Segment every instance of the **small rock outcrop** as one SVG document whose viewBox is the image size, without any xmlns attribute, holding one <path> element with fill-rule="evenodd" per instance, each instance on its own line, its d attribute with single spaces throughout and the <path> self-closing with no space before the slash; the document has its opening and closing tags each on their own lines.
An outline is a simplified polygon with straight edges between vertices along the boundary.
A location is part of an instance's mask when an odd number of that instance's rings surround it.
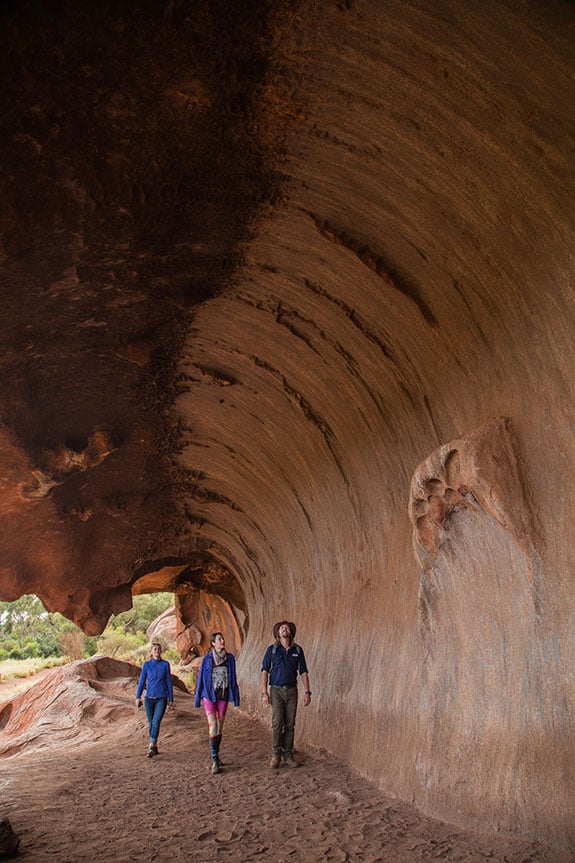
<svg viewBox="0 0 575 863">
<path fill-rule="evenodd" d="M 73 742 L 90 742 L 114 733 L 114 726 L 119 720 L 134 724 L 135 729 L 141 724 L 134 714 L 134 698 L 140 671 L 138 666 L 110 658 L 101 656 L 83 660 L 79 660 L 53 670 L 31 688 L 0 705 L 0 757 L 8 757 L 32 750 L 45 750 Z M 177 677 L 173 677 L 174 686 L 186 693 L 186 688 Z"/>
</svg>

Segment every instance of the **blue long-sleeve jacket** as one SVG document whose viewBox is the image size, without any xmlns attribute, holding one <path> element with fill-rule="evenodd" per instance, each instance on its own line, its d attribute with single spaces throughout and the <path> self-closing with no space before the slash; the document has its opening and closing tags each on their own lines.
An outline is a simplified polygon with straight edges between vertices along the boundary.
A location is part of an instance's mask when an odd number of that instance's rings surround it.
<svg viewBox="0 0 575 863">
<path fill-rule="evenodd" d="M 163 698 L 167 697 L 169 703 L 173 703 L 173 689 L 170 665 L 168 661 L 163 659 L 150 659 L 145 662 L 142 667 L 136 694 L 137 699 L 141 698 L 144 687 L 146 690 L 146 696 L 150 698 Z"/>
<path fill-rule="evenodd" d="M 210 701 L 216 702 L 216 698 L 212 680 L 213 659 L 212 650 L 203 658 L 197 681 L 195 695 L 195 707 L 201 707 L 201 698 L 206 698 Z M 227 653 L 228 682 L 229 686 L 228 691 L 228 701 L 232 701 L 236 707 L 239 707 L 240 701 L 240 697 L 236 674 L 235 658 L 231 653 Z"/>
</svg>

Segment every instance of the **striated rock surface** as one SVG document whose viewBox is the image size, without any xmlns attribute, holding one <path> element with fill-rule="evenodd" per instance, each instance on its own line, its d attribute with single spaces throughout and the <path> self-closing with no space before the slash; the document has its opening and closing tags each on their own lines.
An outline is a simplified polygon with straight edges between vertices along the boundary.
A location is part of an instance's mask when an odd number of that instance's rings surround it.
<svg viewBox="0 0 575 863">
<path fill-rule="evenodd" d="M 119 718 L 127 719 L 130 713 L 129 694 L 133 694 L 139 675 L 139 668 L 128 663 L 104 657 L 87 660 L 79 660 L 52 671 L 33 687 L 0 706 L 0 755 L 14 755 L 32 748 L 57 748 L 70 741 L 100 738 L 105 732 L 105 727 Z"/>
<path fill-rule="evenodd" d="M 238 655 L 244 703 L 258 711 L 260 660 L 276 619 L 293 619 L 310 662 L 314 703 L 298 719 L 301 738 L 343 757 L 388 792 L 448 821 L 575 850 L 575 608 L 573 603 L 574 437 L 575 114 L 575 7 L 567 0 L 495 0 L 473 5 L 456 0 L 279 0 L 98 4 L 17 0 L 2 7 L 0 178 L 0 596 L 7 600 L 32 591 L 90 633 L 101 632 L 109 615 L 129 607 L 132 592 L 174 590 L 182 658 L 219 628 Z"/>
<path fill-rule="evenodd" d="M 107 657 L 95 657 L 85 660 L 79 660 L 53 670 L 31 688 L 0 705 L 0 756 L 10 756 L 29 751 L 58 749 L 65 745 L 92 742 L 113 734 L 117 722 L 124 728 L 131 723 L 136 727 L 142 724 L 134 714 L 134 698 L 140 670 L 137 666 Z M 183 683 L 174 677 L 174 686 L 187 691 Z"/>
</svg>

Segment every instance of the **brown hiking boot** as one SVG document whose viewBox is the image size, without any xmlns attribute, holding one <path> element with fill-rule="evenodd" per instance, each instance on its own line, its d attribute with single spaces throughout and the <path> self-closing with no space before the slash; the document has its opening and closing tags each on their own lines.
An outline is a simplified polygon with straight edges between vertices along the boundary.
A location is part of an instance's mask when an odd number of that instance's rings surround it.
<svg viewBox="0 0 575 863">
<path fill-rule="evenodd" d="M 275 755 L 271 757 L 270 764 L 270 768 L 275 769 L 279 768 L 281 761 L 280 756 Z"/>
<path fill-rule="evenodd" d="M 285 766 L 292 768 L 299 767 L 299 763 L 293 756 L 289 756 L 284 759 Z"/>
</svg>

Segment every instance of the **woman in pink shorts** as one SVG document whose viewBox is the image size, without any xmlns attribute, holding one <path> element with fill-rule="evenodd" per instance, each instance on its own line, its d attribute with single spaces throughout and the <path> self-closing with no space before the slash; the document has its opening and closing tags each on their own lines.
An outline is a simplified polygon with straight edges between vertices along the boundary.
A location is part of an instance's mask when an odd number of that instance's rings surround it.
<svg viewBox="0 0 575 863">
<path fill-rule="evenodd" d="M 222 764 L 219 758 L 219 752 L 224 721 L 229 702 L 233 701 L 234 705 L 238 707 L 240 703 L 240 696 L 237 682 L 235 660 L 234 656 L 226 651 L 224 637 L 221 632 L 215 632 L 210 635 L 210 650 L 203 658 L 197 682 L 195 696 L 195 708 L 203 704 L 208 721 L 210 752 L 212 759 L 212 774 L 221 773 Z"/>
</svg>

